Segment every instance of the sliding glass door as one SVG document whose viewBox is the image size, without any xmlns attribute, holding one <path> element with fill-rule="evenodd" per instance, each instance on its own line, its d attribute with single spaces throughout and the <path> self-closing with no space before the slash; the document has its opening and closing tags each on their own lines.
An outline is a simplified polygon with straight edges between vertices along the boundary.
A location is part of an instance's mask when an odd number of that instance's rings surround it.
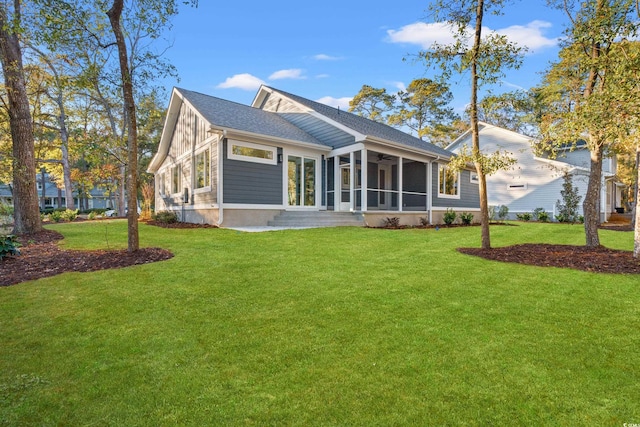
<svg viewBox="0 0 640 427">
<path fill-rule="evenodd" d="M 288 155 L 288 206 L 316 206 L 316 159 L 299 156 Z"/>
</svg>

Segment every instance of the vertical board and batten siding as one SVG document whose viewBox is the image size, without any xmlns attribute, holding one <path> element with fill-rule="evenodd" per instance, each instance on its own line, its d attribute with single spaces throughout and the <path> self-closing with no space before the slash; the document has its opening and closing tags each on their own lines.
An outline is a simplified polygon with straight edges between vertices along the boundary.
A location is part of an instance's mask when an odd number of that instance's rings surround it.
<svg viewBox="0 0 640 427">
<path fill-rule="evenodd" d="M 187 104 L 183 103 L 178 114 L 172 136 L 168 155 L 158 172 L 159 176 L 164 176 L 164 187 L 170 194 L 171 179 L 171 168 L 176 165 L 180 165 L 181 170 L 182 188 L 178 194 L 171 194 L 160 197 L 161 201 L 160 206 L 168 207 L 182 204 L 183 188 L 189 188 L 190 203 L 215 203 L 217 198 L 217 148 L 215 142 L 210 144 L 210 167 L 211 191 L 194 193 L 192 168 L 193 156 L 196 149 L 203 147 L 205 141 L 209 136 L 207 132 L 209 124 L 198 116 Z"/>
<path fill-rule="evenodd" d="M 283 205 L 283 164 L 271 165 L 238 160 L 228 158 L 226 139 L 223 143 L 223 203 L 246 204 L 257 205 L 255 204 L 278 205 Z M 282 149 L 278 147 L 277 153 L 282 155 Z"/>
<path fill-rule="evenodd" d="M 267 98 L 264 102 L 262 108 L 266 111 L 277 113 L 283 118 L 304 131 L 311 135 L 324 144 L 333 148 L 338 148 L 350 145 L 355 143 L 355 137 L 326 122 L 315 117 L 298 107 L 298 105 L 285 98 L 271 94 Z"/>
</svg>

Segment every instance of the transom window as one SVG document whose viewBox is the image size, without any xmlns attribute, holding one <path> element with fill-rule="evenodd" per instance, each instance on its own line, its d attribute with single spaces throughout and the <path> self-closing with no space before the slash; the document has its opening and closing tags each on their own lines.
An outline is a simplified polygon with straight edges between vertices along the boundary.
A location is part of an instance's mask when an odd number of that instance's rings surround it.
<svg viewBox="0 0 640 427">
<path fill-rule="evenodd" d="M 195 155 L 196 173 L 196 177 L 195 188 L 198 189 L 210 186 L 210 151 L 211 150 L 207 149 Z"/>
<path fill-rule="evenodd" d="M 227 151 L 228 149 L 227 157 L 230 159 L 245 161 L 268 164 L 277 164 L 277 156 L 276 147 L 267 146 L 258 144 L 241 141 L 232 140 L 228 140 Z"/>
<path fill-rule="evenodd" d="M 439 164 L 438 187 L 439 197 L 448 198 L 460 198 L 460 173 L 447 165 Z"/>
</svg>

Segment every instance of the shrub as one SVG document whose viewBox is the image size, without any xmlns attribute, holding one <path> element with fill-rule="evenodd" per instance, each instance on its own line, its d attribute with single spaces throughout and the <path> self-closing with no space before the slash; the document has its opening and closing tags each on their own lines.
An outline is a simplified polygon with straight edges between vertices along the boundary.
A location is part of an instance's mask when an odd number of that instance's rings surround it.
<svg viewBox="0 0 640 427">
<path fill-rule="evenodd" d="M 472 213 L 464 212 L 459 215 L 459 216 L 461 220 L 464 225 L 469 225 L 472 223 L 474 216 L 474 214 Z"/>
<path fill-rule="evenodd" d="M 509 209 L 508 206 L 504 205 L 500 205 L 497 209 L 497 216 L 500 221 L 505 221 L 507 218 L 509 213 Z"/>
<path fill-rule="evenodd" d="M 548 213 L 545 211 L 543 211 L 538 214 L 538 220 L 542 222 L 548 222 L 550 218 Z"/>
<path fill-rule="evenodd" d="M 489 206 L 488 209 L 488 213 L 489 221 L 495 221 L 496 217 L 496 206 Z"/>
<path fill-rule="evenodd" d="M 426 217 L 420 217 L 420 224 L 425 227 L 429 225 L 429 219 Z"/>
<path fill-rule="evenodd" d="M 61 213 L 61 218 L 66 221 L 72 222 L 73 221 L 77 218 L 78 214 L 78 210 L 73 210 L 67 209 L 62 212 Z"/>
<path fill-rule="evenodd" d="M 538 207 L 540 208 L 535 208 L 533 212 L 533 219 L 539 221 L 544 222 L 548 222 L 549 220 L 549 215 L 545 210 L 544 208 Z"/>
<path fill-rule="evenodd" d="M 94 211 L 92 211 L 88 214 L 87 218 L 90 220 L 95 220 L 98 214 Z"/>
<path fill-rule="evenodd" d="M 456 220 L 457 216 L 456 212 L 453 209 L 449 208 L 446 211 L 443 216 L 443 220 L 447 225 L 451 225 Z"/>
<path fill-rule="evenodd" d="M 383 223 L 385 228 L 398 228 L 400 225 L 400 218 L 398 217 L 387 217 L 383 219 Z"/>
<path fill-rule="evenodd" d="M 516 214 L 517 219 L 523 221 L 530 221 L 532 218 L 532 213 L 526 212 L 522 213 L 520 213 Z"/>
<path fill-rule="evenodd" d="M 57 210 L 54 210 L 48 214 L 48 217 L 50 221 L 58 223 L 59 222 L 62 220 L 62 212 Z"/>
<path fill-rule="evenodd" d="M 10 234 L 8 235 L 0 236 L 0 260 L 9 255 L 19 255 L 20 252 L 18 248 L 19 244 L 16 239 L 16 236 Z"/>
<path fill-rule="evenodd" d="M 169 224 L 178 222 L 178 218 L 176 213 L 171 211 L 160 211 L 156 213 L 155 213 L 152 218 L 156 221 L 160 223 Z"/>
<path fill-rule="evenodd" d="M 562 200 L 557 200 L 556 205 L 558 213 L 555 218 L 561 222 L 567 222 L 574 223 L 579 222 L 578 208 L 581 198 L 581 197 L 578 193 L 578 188 L 573 186 L 572 179 L 572 175 L 566 172 L 563 178 L 564 179 L 563 188 L 560 193 L 561 193 Z"/>
</svg>

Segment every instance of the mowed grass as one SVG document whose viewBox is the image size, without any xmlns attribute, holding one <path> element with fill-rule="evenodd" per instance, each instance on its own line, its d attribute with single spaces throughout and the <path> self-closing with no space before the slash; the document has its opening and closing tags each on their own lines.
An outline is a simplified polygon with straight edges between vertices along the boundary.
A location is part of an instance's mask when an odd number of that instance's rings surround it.
<svg viewBox="0 0 640 427">
<path fill-rule="evenodd" d="M 613 425 L 640 422 L 640 277 L 601 274 L 493 262 L 457 253 L 455 247 L 479 245 L 479 227 L 433 230 L 388 230 L 341 228 L 248 233 L 216 229 L 170 230 L 141 225 L 141 245 L 172 249 L 176 257 L 166 262 L 91 273 L 71 273 L 0 289 L 0 425 L 112 425 L 116 426 L 215 425 Z M 523 224 L 491 227 L 494 247 L 529 242 L 584 244 L 582 226 Z M 51 225 L 66 236 L 64 248 L 121 248 L 127 246 L 125 221 Z M 607 247 L 632 250 L 632 232 L 601 231 L 601 239 Z"/>
</svg>

